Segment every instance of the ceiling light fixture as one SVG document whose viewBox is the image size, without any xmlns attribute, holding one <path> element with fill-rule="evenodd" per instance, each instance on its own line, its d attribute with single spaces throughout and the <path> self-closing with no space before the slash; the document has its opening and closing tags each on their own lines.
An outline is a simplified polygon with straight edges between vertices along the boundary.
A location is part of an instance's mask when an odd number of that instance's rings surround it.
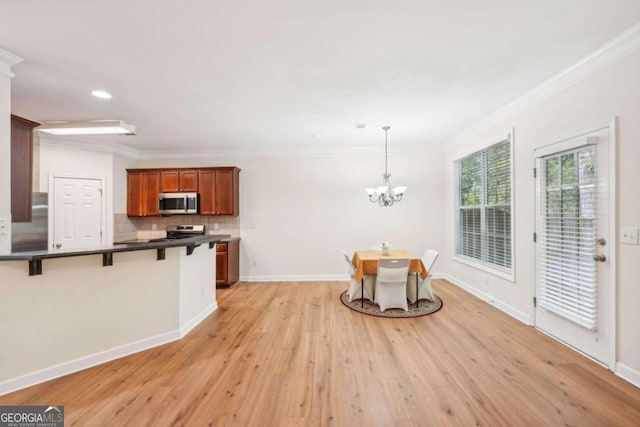
<svg viewBox="0 0 640 427">
<path fill-rule="evenodd" d="M 101 90 L 95 90 L 91 92 L 93 96 L 103 99 L 111 99 L 112 97 L 113 96 L 109 93 L 105 91 Z"/>
<path fill-rule="evenodd" d="M 55 135 L 101 135 L 99 134 L 115 135 L 119 134 L 124 135 L 135 135 L 135 126 L 131 125 L 119 120 L 95 120 L 97 121 L 73 122 L 51 122 L 45 123 L 35 129 L 39 131 Z"/>
<path fill-rule="evenodd" d="M 368 188 L 365 190 L 371 202 L 377 203 L 381 206 L 385 206 L 386 207 L 391 206 L 396 202 L 401 201 L 403 195 L 407 188 L 406 186 L 398 186 L 391 189 L 390 178 L 387 168 L 387 156 L 388 158 L 387 149 L 387 133 L 391 126 L 385 126 L 382 128 L 385 132 L 385 171 L 383 175 L 383 185 L 375 188 Z"/>
</svg>

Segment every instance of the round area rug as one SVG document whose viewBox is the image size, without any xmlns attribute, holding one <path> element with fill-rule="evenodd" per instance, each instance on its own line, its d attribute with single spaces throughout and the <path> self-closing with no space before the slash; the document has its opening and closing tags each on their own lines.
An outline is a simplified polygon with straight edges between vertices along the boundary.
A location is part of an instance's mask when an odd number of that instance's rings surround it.
<svg viewBox="0 0 640 427">
<path fill-rule="evenodd" d="M 359 299 L 349 302 L 348 299 L 347 291 L 344 291 L 340 296 L 341 302 L 347 307 L 355 311 L 362 313 L 380 317 L 395 318 L 406 318 L 423 316 L 435 313 L 441 309 L 443 305 L 442 299 L 435 295 L 434 296 L 435 301 L 431 302 L 427 300 L 420 300 L 417 308 L 415 303 L 409 303 L 409 311 L 405 311 L 397 308 L 390 308 L 383 312 L 380 309 L 378 305 L 368 300 L 364 299 L 364 307 L 362 307 L 362 301 Z"/>
</svg>

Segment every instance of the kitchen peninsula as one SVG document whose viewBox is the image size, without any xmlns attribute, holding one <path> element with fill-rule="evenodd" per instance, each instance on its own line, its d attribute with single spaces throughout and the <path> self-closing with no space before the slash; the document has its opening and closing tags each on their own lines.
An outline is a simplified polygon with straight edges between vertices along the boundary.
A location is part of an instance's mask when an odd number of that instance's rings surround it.
<svg viewBox="0 0 640 427">
<path fill-rule="evenodd" d="M 0 321 L 3 326 L 0 338 L 0 395 L 181 338 L 217 308 L 216 295 L 216 243 L 230 236 L 218 235 L 202 235 L 174 241 L 113 245 L 93 250 L 62 252 L 38 251 L 0 255 L 3 271 L 0 304 Z"/>
</svg>

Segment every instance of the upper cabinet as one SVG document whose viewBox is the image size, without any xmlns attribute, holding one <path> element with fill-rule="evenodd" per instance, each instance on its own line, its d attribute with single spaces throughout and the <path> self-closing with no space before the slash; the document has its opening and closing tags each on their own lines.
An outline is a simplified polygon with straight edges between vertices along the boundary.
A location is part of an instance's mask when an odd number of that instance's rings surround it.
<svg viewBox="0 0 640 427">
<path fill-rule="evenodd" d="M 33 128 L 41 124 L 11 114 L 11 210 L 12 222 L 31 222 L 32 208 L 32 176 L 33 140 Z"/>
<path fill-rule="evenodd" d="M 226 167 L 224 168 L 209 168 L 199 170 L 199 177 L 200 209 L 201 215 L 228 215 L 237 216 L 239 213 L 239 169 L 235 167 Z"/>
<path fill-rule="evenodd" d="M 127 176 L 127 216 L 132 217 L 159 216 L 159 207 L 158 198 L 160 191 L 160 171 L 155 171 L 129 170 Z"/>
<path fill-rule="evenodd" d="M 235 167 L 202 167 L 200 168 L 144 169 L 127 169 L 127 215 L 131 217 L 158 216 L 158 195 L 162 192 L 199 192 L 200 215 L 226 215 L 237 216 L 239 212 L 239 169 Z"/>
<path fill-rule="evenodd" d="M 160 192 L 198 192 L 198 170 L 192 169 L 176 169 L 174 170 L 161 170 L 160 187 Z"/>
</svg>

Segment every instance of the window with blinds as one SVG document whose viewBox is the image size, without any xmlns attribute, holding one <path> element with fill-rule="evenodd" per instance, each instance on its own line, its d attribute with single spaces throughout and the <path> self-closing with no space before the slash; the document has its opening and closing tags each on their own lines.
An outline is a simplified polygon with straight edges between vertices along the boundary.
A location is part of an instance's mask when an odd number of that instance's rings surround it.
<svg viewBox="0 0 640 427">
<path fill-rule="evenodd" d="M 455 162 L 457 182 L 456 191 L 456 255 L 464 259 L 479 263 L 508 273 L 512 272 L 511 185 L 511 143 L 510 138 L 472 154 Z"/>
<path fill-rule="evenodd" d="M 588 329 L 594 329 L 596 325 L 596 267 L 594 263 L 596 231 L 596 157 L 596 148 L 592 146 L 542 158 L 542 223 L 539 261 L 541 306 L 562 316 Z"/>
</svg>

